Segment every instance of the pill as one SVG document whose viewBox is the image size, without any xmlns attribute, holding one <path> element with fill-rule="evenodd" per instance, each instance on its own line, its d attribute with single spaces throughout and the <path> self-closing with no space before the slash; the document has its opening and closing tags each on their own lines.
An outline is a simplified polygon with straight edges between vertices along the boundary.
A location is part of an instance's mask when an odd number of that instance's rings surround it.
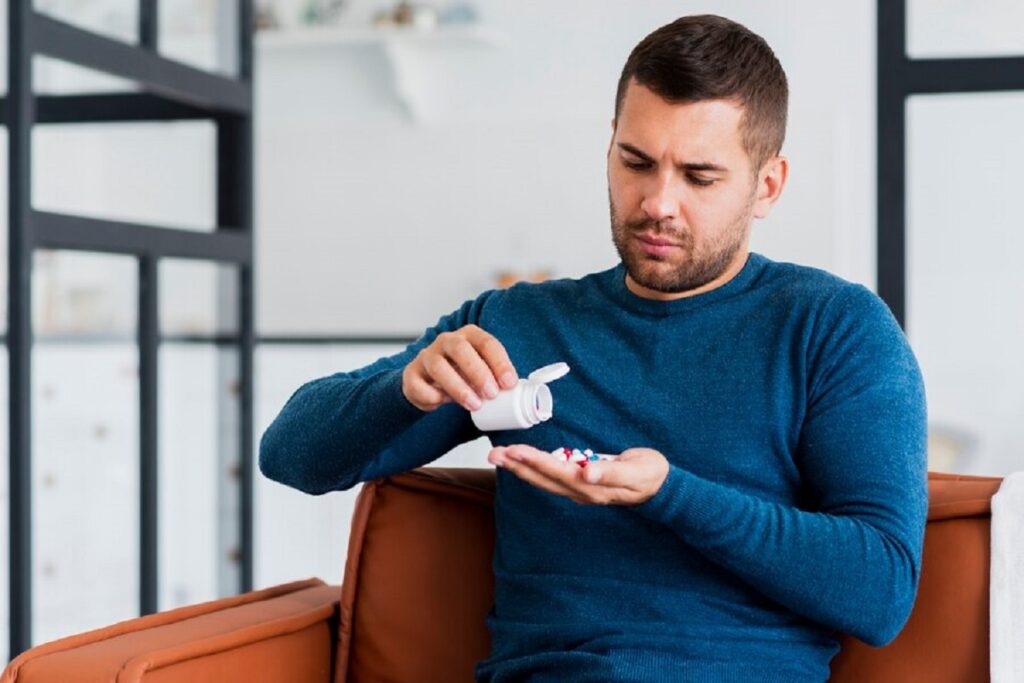
<svg viewBox="0 0 1024 683">
<path fill-rule="evenodd" d="M 596 453 L 590 448 L 581 449 L 577 448 L 562 447 L 551 451 L 551 455 L 561 461 L 566 462 L 575 462 L 579 464 L 591 461 L 616 459 L 618 455 Z"/>
</svg>

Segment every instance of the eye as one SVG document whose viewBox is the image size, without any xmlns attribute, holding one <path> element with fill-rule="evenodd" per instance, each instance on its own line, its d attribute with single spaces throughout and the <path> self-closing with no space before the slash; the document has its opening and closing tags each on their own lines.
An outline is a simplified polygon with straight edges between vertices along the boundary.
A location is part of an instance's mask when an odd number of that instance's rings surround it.
<svg viewBox="0 0 1024 683">
<path fill-rule="evenodd" d="M 689 180 L 694 184 L 698 186 L 705 187 L 712 185 L 716 181 L 713 179 L 703 179 L 696 176 L 688 176 Z"/>
<path fill-rule="evenodd" d="M 632 170 L 645 170 L 649 168 L 649 164 L 645 162 L 631 162 L 624 159 L 622 161 L 623 165 Z"/>
</svg>

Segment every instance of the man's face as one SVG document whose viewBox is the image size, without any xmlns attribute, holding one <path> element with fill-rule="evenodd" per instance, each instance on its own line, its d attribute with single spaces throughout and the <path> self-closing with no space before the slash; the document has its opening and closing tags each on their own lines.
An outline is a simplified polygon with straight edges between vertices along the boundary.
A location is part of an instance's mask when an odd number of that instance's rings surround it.
<svg viewBox="0 0 1024 683">
<path fill-rule="evenodd" d="M 748 156 L 742 146 L 739 126 L 743 111 L 738 105 L 722 99 L 683 104 L 671 104 L 635 81 L 630 81 L 614 130 L 608 157 L 608 183 L 613 241 L 632 282 L 649 298 L 668 299 L 734 274 L 745 262 L 758 185 Z M 651 244 L 651 239 L 667 246 Z"/>
</svg>

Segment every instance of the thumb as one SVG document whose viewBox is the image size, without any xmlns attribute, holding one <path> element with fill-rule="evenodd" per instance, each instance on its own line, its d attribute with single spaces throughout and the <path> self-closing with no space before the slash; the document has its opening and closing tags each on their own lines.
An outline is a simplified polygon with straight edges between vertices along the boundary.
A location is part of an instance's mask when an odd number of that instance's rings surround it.
<svg viewBox="0 0 1024 683">
<path fill-rule="evenodd" d="M 598 460 L 587 464 L 587 467 L 583 468 L 583 479 L 589 483 L 599 483 L 606 486 L 619 486 L 623 485 L 623 472 L 621 468 L 616 468 L 615 464 Z"/>
<path fill-rule="evenodd" d="M 599 483 L 604 486 L 633 488 L 638 474 L 637 468 L 626 462 L 611 460 L 590 461 L 583 469 L 583 480 L 592 484 Z"/>
</svg>

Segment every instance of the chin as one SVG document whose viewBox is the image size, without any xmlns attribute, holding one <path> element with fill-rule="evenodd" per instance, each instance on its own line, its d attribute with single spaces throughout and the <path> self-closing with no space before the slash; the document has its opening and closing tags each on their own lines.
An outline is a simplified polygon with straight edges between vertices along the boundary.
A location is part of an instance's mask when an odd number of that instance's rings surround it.
<svg viewBox="0 0 1024 683">
<path fill-rule="evenodd" d="M 632 269 L 641 273 L 645 273 L 657 276 L 656 274 L 673 274 L 679 271 L 685 265 L 685 261 L 679 261 L 662 259 L 643 253 L 634 256 L 631 262 L 627 263 Z"/>
<path fill-rule="evenodd" d="M 679 293 L 671 287 L 676 278 L 677 267 L 665 261 L 653 261 L 647 257 L 638 262 L 634 262 L 632 265 L 627 263 L 627 269 L 633 281 L 645 288 L 664 293 Z"/>
</svg>

